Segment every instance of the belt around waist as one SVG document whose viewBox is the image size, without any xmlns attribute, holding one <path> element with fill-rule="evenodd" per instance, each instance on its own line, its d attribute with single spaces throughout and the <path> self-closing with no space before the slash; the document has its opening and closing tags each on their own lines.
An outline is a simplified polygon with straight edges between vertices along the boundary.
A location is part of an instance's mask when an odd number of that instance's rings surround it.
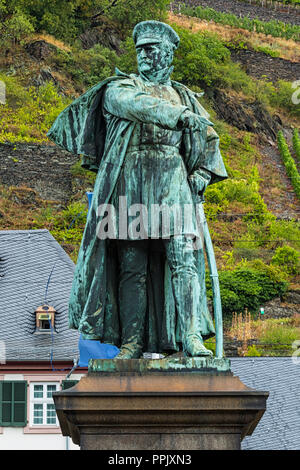
<svg viewBox="0 0 300 470">
<path fill-rule="evenodd" d="M 180 144 L 178 146 L 169 144 L 159 144 L 157 143 L 153 144 L 148 143 L 150 144 L 129 145 L 126 151 L 127 152 L 134 152 L 140 150 L 150 150 L 148 149 L 157 150 L 164 150 L 164 149 L 168 150 L 172 149 L 175 151 L 179 152 Z"/>
</svg>

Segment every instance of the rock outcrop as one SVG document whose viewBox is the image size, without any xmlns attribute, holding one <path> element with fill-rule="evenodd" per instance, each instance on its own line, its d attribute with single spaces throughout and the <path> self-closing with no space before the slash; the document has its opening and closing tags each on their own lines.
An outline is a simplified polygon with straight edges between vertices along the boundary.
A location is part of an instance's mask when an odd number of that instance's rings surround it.
<svg viewBox="0 0 300 470">
<path fill-rule="evenodd" d="M 9 144 L 0 144 L 0 183 L 6 186 L 25 186 L 32 189 L 40 199 L 67 203 L 68 201 L 75 192 L 73 185 L 72 176 L 70 169 L 78 159 L 78 157 L 60 149 L 56 146 L 37 144 Z M 33 193 L 26 196 L 33 197 Z"/>
<path fill-rule="evenodd" d="M 265 109 L 261 103 L 257 101 L 252 102 L 241 97 L 235 94 L 234 96 L 225 90 L 215 89 L 209 89 L 206 94 L 212 98 L 214 104 L 214 108 L 217 112 L 218 118 L 224 120 L 231 125 L 236 127 L 241 130 L 254 133 L 258 135 L 262 141 L 274 142 L 277 138 L 277 134 L 282 125 L 282 121 L 278 115 L 271 116 L 269 112 Z"/>
</svg>

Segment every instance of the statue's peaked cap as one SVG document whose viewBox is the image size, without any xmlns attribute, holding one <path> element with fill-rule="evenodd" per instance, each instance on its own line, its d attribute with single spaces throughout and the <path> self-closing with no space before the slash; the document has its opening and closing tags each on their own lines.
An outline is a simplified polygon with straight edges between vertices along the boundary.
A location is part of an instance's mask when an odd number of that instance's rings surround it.
<svg viewBox="0 0 300 470">
<path fill-rule="evenodd" d="M 172 27 L 165 23 L 152 20 L 140 22 L 136 25 L 133 31 L 133 39 L 135 43 L 136 47 L 142 45 L 147 44 L 151 44 L 160 43 L 164 41 L 167 41 L 174 45 L 177 49 L 180 41 L 178 34 L 174 31 Z"/>
</svg>

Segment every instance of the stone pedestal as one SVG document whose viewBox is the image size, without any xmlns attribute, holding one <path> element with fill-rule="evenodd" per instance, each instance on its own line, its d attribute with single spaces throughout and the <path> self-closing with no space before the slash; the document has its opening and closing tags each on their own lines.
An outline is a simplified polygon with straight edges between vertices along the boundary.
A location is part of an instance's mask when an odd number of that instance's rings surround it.
<svg viewBox="0 0 300 470">
<path fill-rule="evenodd" d="M 254 390 L 247 387 L 230 371 L 230 363 L 229 359 L 197 358 L 160 359 L 158 360 L 90 360 L 89 373 L 72 388 L 53 394 L 56 409 L 63 435 L 70 436 L 75 444 L 79 444 L 83 450 L 224 450 L 240 449 L 241 440 L 252 433 L 265 410 L 268 392 Z"/>
</svg>

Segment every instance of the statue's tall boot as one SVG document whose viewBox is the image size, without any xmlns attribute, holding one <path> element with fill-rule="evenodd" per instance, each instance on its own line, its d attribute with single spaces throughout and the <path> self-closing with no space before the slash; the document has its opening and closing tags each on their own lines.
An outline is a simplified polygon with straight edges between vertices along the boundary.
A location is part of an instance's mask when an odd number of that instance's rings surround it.
<svg viewBox="0 0 300 470">
<path fill-rule="evenodd" d="M 197 269 L 193 252 L 192 244 L 192 240 L 182 236 L 183 237 L 174 238 L 166 244 L 166 250 L 168 261 L 172 276 L 172 284 L 176 307 L 179 318 L 180 330 L 181 330 L 183 351 L 185 355 L 194 357 L 201 356 L 211 356 L 214 354 L 204 346 L 201 334 L 200 315 L 200 298 L 201 294 Z"/>
<path fill-rule="evenodd" d="M 199 307 L 197 296 L 199 295 L 199 291 L 197 287 L 198 283 L 198 279 L 196 280 L 191 280 L 190 284 L 186 285 L 187 289 L 186 290 L 185 299 L 181 300 L 182 306 L 178 306 L 179 321 L 181 326 L 183 351 L 186 356 L 196 357 L 207 356 L 209 357 L 213 355 L 212 351 L 206 348 L 203 343 L 203 339 L 201 335 L 201 330 L 199 314 L 197 311 Z"/>
<path fill-rule="evenodd" d="M 120 352 L 115 359 L 132 359 L 142 357 L 144 338 L 145 318 L 147 305 L 147 292 L 146 283 L 148 255 L 147 252 L 147 246 L 144 241 L 119 242 L 119 255 L 120 267 L 119 290 L 119 305 L 121 329 L 121 345 Z"/>
</svg>

